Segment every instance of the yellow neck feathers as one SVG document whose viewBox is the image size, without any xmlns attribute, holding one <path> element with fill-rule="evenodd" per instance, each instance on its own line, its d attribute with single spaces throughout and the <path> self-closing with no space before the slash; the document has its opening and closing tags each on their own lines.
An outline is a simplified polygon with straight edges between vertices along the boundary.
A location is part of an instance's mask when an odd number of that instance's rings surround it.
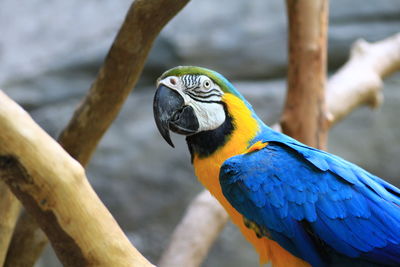
<svg viewBox="0 0 400 267">
<path fill-rule="evenodd" d="M 226 93 L 223 98 L 224 103 L 226 103 L 228 111 L 233 119 L 234 130 L 225 145 L 219 148 L 209 156 L 200 158 L 194 154 L 193 163 L 195 169 L 195 173 L 199 180 L 222 205 L 231 217 L 231 219 L 239 228 L 248 241 L 254 246 L 260 255 L 260 262 L 264 263 L 271 261 L 274 267 L 302 267 L 309 266 L 306 262 L 292 255 L 281 247 L 275 242 L 264 237 L 259 239 L 253 230 L 247 228 L 244 224 L 242 215 L 233 208 L 223 195 L 219 181 L 219 174 L 220 168 L 225 160 L 235 155 L 245 152 L 249 145 L 249 142 L 256 136 L 260 129 L 258 122 L 253 116 L 251 111 L 241 99 L 231 94 Z"/>
<path fill-rule="evenodd" d="M 227 107 L 227 109 L 233 119 L 232 124 L 233 122 L 234 129 L 229 139 L 224 146 L 221 147 L 208 157 L 204 158 L 200 158 L 195 155 L 194 154 L 193 163 L 196 175 L 206 188 L 213 194 L 217 194 L 222 196 L 222 194 L 219 183 L 219 169 L 224 161 L 228 158 L 241 153 L 246 150 L 251 140 L 255 137 L 259 130 L 259 126 L 255 118 L 254 119 L 251 112 L 241 99 L 231 94 L 225 94 L 223 100 Z"/>
</svg>

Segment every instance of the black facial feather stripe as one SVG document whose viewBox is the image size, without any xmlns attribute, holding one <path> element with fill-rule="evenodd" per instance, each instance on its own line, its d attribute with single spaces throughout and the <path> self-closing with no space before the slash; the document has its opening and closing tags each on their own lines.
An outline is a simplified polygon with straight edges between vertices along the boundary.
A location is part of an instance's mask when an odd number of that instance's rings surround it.
<svg viewBox="0 0 400 267">
<path fill-rule="evenodd" d="M 194 88 L 196 89 L 192 90 L 194 93 L 201 94 L 205 94 L 214 92 L 220 96 L 222 95 L 219 90 L 218 90 L 214 88 L 210 90 L 204 91 L 198 90 L 196 90 L 201 88 L 199 87 L 197 87 L 199 88 Z"/>
<path fill-rule="evenodd" d="M 214 96 L 219 97 L 222 95 L 220 94 L 211 94 L 205 95 L 193 94 L 193 92 L 189 91 L 185 92 L 189 95 L 197 98 L 206 99 L 210 98 Z"/>
<path fill-rule="evenodd" d="M 185 87 L 185 93 L 191 98 L 199 102 L 208 103 L 216 103 L 216 101 L 214 100 L 210 100 L 211 98 L 216 97 L 218 98 L 222 96 L 222 92 L 216 88 L 206 89 L 201 86 L 201 76 L 197 75 L 186 75 L 182 76 L 182 82 Z"/>
<path fill-rule="evenodd" d="M 199 87 L 200 83 L 200 76 L 196 75 L 186 75 L 182 76 L 182 81 L 186 88 L 191 89 L 198 87 Z"/>
<path fill-rule="evenodd" d="M 198 98 L 197 97 L 190 94 L 188 94 L 189 97 L 196 101 L 204 103 L 211 103 L 224 104 L 222 103 L 224 102 L 220 101 L 206 100 Z"/>
</svg>

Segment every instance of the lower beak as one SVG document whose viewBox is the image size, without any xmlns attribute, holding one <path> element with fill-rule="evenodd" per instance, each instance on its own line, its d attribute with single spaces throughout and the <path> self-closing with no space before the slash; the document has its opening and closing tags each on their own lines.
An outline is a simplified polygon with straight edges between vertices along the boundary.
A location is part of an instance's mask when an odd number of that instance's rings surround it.
<svg viewBox="0 0 400 267">
<path fill-rule="evenodd" d="M 192 106 L 185 106 L 183 97 L 178 92 L 163 85 L 160 85 L 157 89 L 154 97 L 153 106 L 154 117 L 158 130 L 169 145 L 174 146 L 171 140 L 169 131 L 171 130 L 179 134 L 187 135 L 191 135 L 197 132 L 199 124 Z"/>
</svg>

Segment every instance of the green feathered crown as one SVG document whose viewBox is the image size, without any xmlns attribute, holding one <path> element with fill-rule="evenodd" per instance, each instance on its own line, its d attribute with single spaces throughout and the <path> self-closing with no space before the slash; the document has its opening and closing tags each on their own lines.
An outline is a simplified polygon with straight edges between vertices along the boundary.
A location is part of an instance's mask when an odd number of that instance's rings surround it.
<svg viewBox="0 0 400 267">
<path fill-rule="evenodd" d="M 159 79 L 160 80 L 166 78 L 164 77 L 173 76 L 177 76 L 177 77 L 185 75 L 205 75 L 211 79 L 217 84 L 220 86 L 220 87 L 224 92 L 233 94 L 240 98 L 246 102 L 247 102 L 243 97 L 227 79 L 219 73 L 209 69 L 195 66 L 177 66 L 163 73 Z"/>
</svg>

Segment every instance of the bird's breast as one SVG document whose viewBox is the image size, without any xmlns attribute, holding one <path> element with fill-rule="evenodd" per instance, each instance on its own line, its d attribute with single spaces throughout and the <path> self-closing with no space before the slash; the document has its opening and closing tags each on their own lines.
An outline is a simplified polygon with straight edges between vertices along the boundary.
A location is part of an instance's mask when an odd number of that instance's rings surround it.
<svg viewBox="0 0 400 267">
<path fill-rule="evenodd" d="M 223 100 L 226 105 L 234 127 L 226 143 L 211 154 L 205 157 L 194 154 L 192 156 L 195 173 L 200 181 L 220 203 L 225 209 L 230 216 L 231 220 L 237 225 L 247 240 L 255 247 L 259 254 L 261 263 L 272 262 L 274 267 L 292 267 L 309 266 L 309 264 L 291 254 L 285 250 L 277 243 L 265 237 L 259 238 L 253 230 L 246 227 L 242 215 L 235 209 L 230 204 L 224 196 L 219 181 L 219 175 L 220 169 L 225 160 L 233 156 L 244 153 L 248 150 L 250 145 L 260 132 L 260 125 L 253 113 L 241 99 L 231 94 L 225 94 Z"/>
</svg>

